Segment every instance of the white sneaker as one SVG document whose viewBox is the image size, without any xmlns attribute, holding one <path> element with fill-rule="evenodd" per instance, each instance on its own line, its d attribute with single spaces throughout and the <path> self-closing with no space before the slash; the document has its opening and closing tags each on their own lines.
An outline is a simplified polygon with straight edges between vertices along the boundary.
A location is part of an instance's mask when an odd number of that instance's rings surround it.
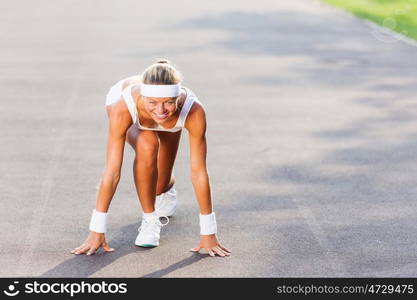
<svg viewBox="0 0 417 300">
<path fill-rule="evenodd" d="M 175 214 L 177 203 L 177 193 L 173 185 L 170 190 L 157 196 L 156 195 L 155 207 L 155 211 L 158 216 L 165 216 L 169 217 Z"/>
<path fill-rule="evenodd" d="M 155 217 L 143 219 L 141 225 L 138 229 L 139 233 L 135 241 L 135 245 L 143 247 L 155 247 L 159 245 L 160 233 L 161 228 L 169 223 L 168 217 L 164 216 L 168 221 L 164 224 L 160 222 L 159 217 Z"/>
</svg>

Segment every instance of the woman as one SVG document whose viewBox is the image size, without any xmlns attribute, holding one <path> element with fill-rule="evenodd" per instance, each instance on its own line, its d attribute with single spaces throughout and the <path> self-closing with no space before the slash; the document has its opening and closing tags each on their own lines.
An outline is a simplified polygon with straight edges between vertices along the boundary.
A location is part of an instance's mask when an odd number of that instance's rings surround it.
<svg viewBox="0 0 417 300">
<path fill-rule="evenodd" d="M 105 237 L 107 218 L 107 212 L 119 181 L 120 177 L 125 142 L 129 143 L 136 153 L 133 167 L 135 185 L 143 211 L 143 218 L 135 244 L 142 247 L 154 247 L 159 245 L 161 227 L 169 222 L 168 217 L 174 215 L 177 199 L 172 172 L 183 126 L 188 130 L 190 139 L 191 169 L 192 182 L 200 210 L 200 241 L 197 247 L 189 250 L 196 252 L 203 248 L 212 256 L 229 256 L 231 251 L 219 244 L 216 236 L 217 230 L 216 219 L 212 207 L 209 179 L 206 167 L 206 121 L 204 108 L 192 91 L 185 87 L 181 86 L 182 76 L 179 71 L 166 60 L 160 60 L 147 68 L 141 76 L 133 76 L 120 81 L 112 87 L 107 95 L 106 106 L 109 122 L 106 163 L 90 224 L 90 234 L 82 245 L 74 249 L 70 253 L 91 255 L 101 248 L 108 252 L 114 251 L 107 243 Z M 166 223 L 162 224 L 159 217 L 165 217 Z"/>
</svg>

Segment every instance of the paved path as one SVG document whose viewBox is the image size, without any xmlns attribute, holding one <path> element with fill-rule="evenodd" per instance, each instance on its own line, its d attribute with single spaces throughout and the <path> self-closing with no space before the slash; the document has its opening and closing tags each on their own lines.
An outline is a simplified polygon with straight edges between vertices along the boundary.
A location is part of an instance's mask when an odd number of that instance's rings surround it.
<svg viewBox="0 0 417 300">
<path fill-rule="evenodd" d="M 311 0 L 284 1 L 211 1 L 198 5 L 193 1 L 156 2 L 120 1 L 17 1 L 0 3 L 1 63 L 0 149 L 1 245 L 0 276 L 119 277 L 306 277 L 417 276 L 417 204 L 416 200 L 417 154 L 417 48 L 412 44 L 381 36 L 378 30 L 348 14 Z M 141 213 L 132 180 L 133 151 L 126 146 L 122 178 L 111 206 L 108 239 L 116 252 L 89 257 L 72 255 L 68 252 L 86 238 L 90 214 L 95 202 L 96 187 L 104 166 L 107 121 L 104 106 L 104 96 L 110 86 L 119 79 L 140 72 L 157 57 L 167 57 L 180 67 L 186 78 L 186 85 L 195 91 L 208 110 L 209 169 L 221 241 L 234 251 L 230 258 L 213 258 L 188 252 L 198 241 L 198 209 L 189 178 L 187 135 L 184 131 L 175 171 L 180 202 L 177 214 L 163 231 L 160 247 L 144 251 L 133 245 Z"/>
</svg>

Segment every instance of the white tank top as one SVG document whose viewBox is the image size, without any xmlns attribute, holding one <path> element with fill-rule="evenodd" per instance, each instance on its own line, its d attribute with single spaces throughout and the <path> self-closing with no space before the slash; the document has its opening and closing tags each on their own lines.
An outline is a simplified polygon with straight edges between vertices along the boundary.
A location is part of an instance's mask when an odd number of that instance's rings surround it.
<svg viewBox="0 0 417 300">
<path fill-rule="evenodd" d="M 196 102 L 202 105 L 196 96 L 189 88 L 183 87 L 186 91 L 187 95 L 183 105 L 181 109 L 180 114 L 176 123 L 174 127 L 170 128 L 165 128 L 159 124 L 155 127 L 151 128 L 142 126 L 139 121 L 138 114 L 132 95 L 131 91 L 133 87 L 139 84 L 133 84 L 128 86 L 122 90 L 123 82 L 127 79 L 123 79 L 115 84 L 108 93 L 106 97 L 106 106 L 117 102 L 122 95 L 124 100 L 125 101 L 132 118 L 133 124 L 135 124 L 139 129 L 144 130 L 175 132 L 182 130 L 185 124 L 185 121 L 192 106 Z"/>
</svg>

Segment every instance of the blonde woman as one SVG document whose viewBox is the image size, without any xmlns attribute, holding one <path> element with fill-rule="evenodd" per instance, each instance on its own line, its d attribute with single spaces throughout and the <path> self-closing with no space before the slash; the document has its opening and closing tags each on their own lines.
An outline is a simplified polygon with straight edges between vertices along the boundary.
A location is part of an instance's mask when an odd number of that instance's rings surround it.
<svg viewBox="0 0 417 300">
<path fill-rule="evenodd" d="M 135 150 L 135 158 L 133 168 L 135 186 L 143 211 L 142 221 L 135 244 L 142 247 L 154 247 L 159 245 L 161 227 L 169 222 L 168 217 L 175 213 L 177 201 L 177 194 L 174 187 L 175 179 L 172 172 L 179 144 L 182 128 L 185 127 L 189 133 L 191 168 L 191 179 L 199 206 L 200 232 L 200 240 L 197 247 L 189 249 L 197 253 L 203 248 L 212 256 L 218 255 L 223 257 L 230 255 L 230 250 L 221 245 L 216 237 L 217 229 L 216 217 L 212 205 L 209 178 L 206 166 L 206 120 L 204 107 L 191 90 L 181 85 L 182 75 L 175 67 L 166 60 L 160 60 L 150 66 L 139 76 L 134 76 L 121 80 L 112 87 L 107 95 L 106 106 L 109 122 L 106 163 L 97 196 L 96 205 L 91 217 L 89 235 L 82 245 L 72 250 L 71 253 L 92 255 L 101 248 L 108 252 L 115 250 L 108 245 L 105 238 L 108 210 L 120 178 L 125 141 Z"/>
</svg>

